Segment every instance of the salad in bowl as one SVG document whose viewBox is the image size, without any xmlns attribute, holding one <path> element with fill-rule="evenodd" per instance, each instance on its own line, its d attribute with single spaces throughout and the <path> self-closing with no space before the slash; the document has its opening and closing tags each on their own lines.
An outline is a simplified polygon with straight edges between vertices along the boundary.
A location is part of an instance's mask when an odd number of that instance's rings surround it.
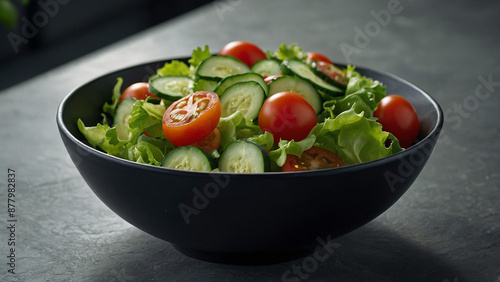
<svg viewBox="0 0 500 282">
<path fill-rule="evenodd" d="M 304 51 L 295 44 L 283 44 L 275 51 L 264 51 L 250 42 L 235 41 L 228 44 L 215 54 L 207 46 L 194 49 L 188 61 L 173 60 L 164 64 L 145 82 L 137 82 L 124 86 L 122 78 L 118 76 L 109 101 L 102 106 L 102 123 L 87 125 L 79 118 L 78 128 L 91 146 L 116 157 L 144 164 L 190 171 L 244 173 L 285 172 L 333 168 L 373 161 L 402 151 L 413 144 L 419 134 L 419 119 L 413 106 L 403 96 L 387 95 L 386 88 L 380 81 L 361 75 L 354 66 L 338 66 L 322 54 Z"/>
</svg>

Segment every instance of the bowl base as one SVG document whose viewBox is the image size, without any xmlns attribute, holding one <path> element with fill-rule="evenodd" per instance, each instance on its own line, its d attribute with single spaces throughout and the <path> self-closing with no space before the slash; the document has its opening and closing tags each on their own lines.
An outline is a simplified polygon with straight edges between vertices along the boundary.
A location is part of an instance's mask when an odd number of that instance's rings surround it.
<svg viewBox="0 0 500 282">
<path fill-rule="evenodd" d="M 172 245 L 176 250 L 185 255 L 193 258 L 209 262 L 225 264 L 240 265 L 263 265 L 274 264 L 289 261 L 307 256 L 313 252 L 313 250 L 307 249 L 308 250 L 285 251 L 264 252 L 246 253 L 232 253 L 216 252 L 204 251 L 183 247 L 173 244 Z"/>
</svg>

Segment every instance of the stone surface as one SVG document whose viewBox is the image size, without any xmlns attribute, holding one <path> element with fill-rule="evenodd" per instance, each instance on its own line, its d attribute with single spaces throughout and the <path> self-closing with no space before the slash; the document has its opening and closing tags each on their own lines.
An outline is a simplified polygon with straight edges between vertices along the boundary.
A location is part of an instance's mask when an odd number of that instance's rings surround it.
<svg viewBox="0 0 500 282">
<path fill-rule="evenodd" d="M 312 280 L 320 281 L 500 281 L 500 179 L 499 169 L 500 129 L 498 121 L 500 74 L 498 1 L 438 3 L 434 1 L 261 1 L 218 1 L 117 43 L 15 86 L 0 92 L 0 156 L 1 162 L 0 217 L 4 227 L 0 228 L 0 281 L 13 281 L 288 281 Z M 324 53 L 337 62 L 361 65 L 395 74 L 428 91 L 442 106 L 446 119 L 441 138 L 424 170 L 408 192 L 389 210 L 362 228 L 335 240 L 333 252 L 325 261 L 315 264 L 310 257 L 268 266 L 238 266 L 209 263 L 193 259 L 178 253 L 166 242 L 157 239 L 126 223 L 104 206 L 86 185 L 67 155 L 56 128 L 55 117 L 58 104 L 69 91 L 86 81 L 113 70 L 149 61 L 189 55 L 193 48 L 207 44 L 215 51 L 233 39 L 253 42 L 265 49 L 275 49 L 279 44 L 296 42 L 305 49 Z M 8 273 L 9 238 L 7 204 L 8 168 L 16 170 L 16 262 L 15 275 Z M 483 81 L 494 81 L 487 86 Z"/>
</svg>

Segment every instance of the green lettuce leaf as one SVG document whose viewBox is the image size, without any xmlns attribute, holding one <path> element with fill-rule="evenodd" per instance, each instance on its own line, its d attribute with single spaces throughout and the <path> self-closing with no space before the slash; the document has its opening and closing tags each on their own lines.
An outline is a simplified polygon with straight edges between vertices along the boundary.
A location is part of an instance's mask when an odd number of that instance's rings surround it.
<svg viewBox="0 0 500 282">
<path fill-rule="evenodd" d="M 95 148 L 99 148 L 110 155 L 119 156 L 126 142 L 121 142 L 117 139 L 116 134 L 116 127 L 110 127 L 104 120 L 103 124 L 99 123 L 95 126 L 86 127 L 83 121 L 80 118 L 77 122 L 79 130 L 84 136 L 91 146 Z M 112 133 L 114 130 L 114 135 L 109 133 Z"/>
<path fill-rule="evenodd" d="M 391 134 L 382 130 L 382 126 L 373 119 L 364 117 L 362 113 L 356 113 L 354 109 L 340 113 L 335 119 L 328 119 L 323 123 L 319 124 L 311 131 L 311 135 L 317 135 L 315 145 L 331 151 L 337 154 L 343 161 L 345 165 L 367 162 L 388 156 L 403 150 L 400 146 L 396 138 Z M 385 147 L 387 139 L 391 141 L 389 147 Z"/>
<path fill-rule="evenodd" d="M 303 53 L 301 48 L 295 43 L 294 43 L 289 46 L 287 46 L 284 42 L 283 44 L 279 46 L 278 50 L 274 52 L 271 51 L 267 51 L 266 54 L 269 58 L 272 58 L 280 60 L 291 59 L 297 59 L 302 60 L 306 58 L 308 56 L 304 53 Z"/>
<path fill-rule="evenodd" d="M 139 163 L 148 164 L 152 165 L 159 166 L 165 155 L 163 151 L 159 148 L 151 143 L 145 141 L 141 141 L 133 146 L 129 146 L 128 150 L 130 156 L 132 156 L 131 160 Z"/>
<path fill-rule="evenodd" d="M 382 98 L 386 96 L 386 87 L 384 86 L 378 81 L 369 78 L 355 76 L 350 79 L 346 89 L 346 93 L 345 96 L 331 98 L 323 103 L 323 110 L 317 119 L 321 122 L 328 118 L 333 118 L 345 111 L 353 109 L 357 113 L 362 113 L 363 111 L 365 117 L 373 117 L 373 112 Z"/>
<path fill-rule="evenodd" d="M 103 112 L 108 114 L 112 117 L 116 116 L 115 115 L 118 102 L 122 94 L 121 92 L 121 88 L 123 83 L 123 79 L 121 77 L 117 77 L 117 82 L 114 87 L 112 93 L 112 100 L 111 104 L 110 104 L 106 102 L 103 106 Z"/>
<path fill-rule="evenodd" d="M 188 65 L 183 62 L 177 60 L 173 60 L 170 62 L 165 63 L 163 67 L 158 69 L 157 71 L 157 75 L 164 76 L 186 76 L 190 75 L 190 70 L 188 66 Z"/>
<path fill-rule="evenodd" d="M 352 77 L 357 77 L 361 78 L 363 76 L 358 72 L 356 70 L 356 66 L 351 65 L 347 65 L 345 69 L 343 69 L 343 72 L 348 82 Z"/>
<path fill-rule="evenodd" d="M 302 140 L 297 142 L 293 140 L 291 141 L 281 140 L 278 144 L 279 148 L 268 153 L 271 160 L 275 161 L 278 166 L 283 166 L 286 160 L 288 154 L 299 156 L 306 150 L 310 149 L 314 145 L 316 138 L 314 135 L 309 135 L 308 137 Z"/>
<path fill-rule="evenodd" d="M 191 66 L 196 68 L 202 61 L 208 58 L 212 55 L 210 52 L 208 44 L 207 46 L 206 44 L 203 50 L 201 47 L 198 47 L 192 51 L 192 53 L 191 57 L 188 62 L 190 65 Z"/>
<path fill-rule="evenodd" d="M 86 127 L 82 120 L 78 119 L 78 127 L 89 143 L 92 147 L 100 149 L 108 154 L 132 161 L 147 164 L 159 166 L 161 162 L 166 154 L 175 147 L 175 146 L 166 139 L 152 138 L 142 134 L 135 143 L 128 141 L 122 141 L 117 138 L 116 130 L 116 126 L 112 127 L 105 123 L 100 123 L 95 126 Z"/>
<path fill-rule="evenodd" d="M 221 134 L 221 143 L 220 147 L 221 151 L 228 145 L 233 142 L 239 139 L 246 139 L 253 136 L 263 134 L 259 126 L 255 124 L 250 120 L 245 119 L 245 118 L 241 112 L 238 111 L 227 117 L 221 117 L 217 127 Z"/>
<path fill-rule="evenodd" d="M 154 104 L 149 102 L 151 100 L 149 97 L 145 100 L 138 100 L 134 105 L 132 109 L 129 124 L 130 130 L 141 133 L 145 130 L 154 137 L 163 137 L 163 132 L 160 130 L 162 122 L 163 116 L 167 108 L 163 103 L 158 104 Z"/>
<path fill-rule="evenodd" d="M 274 138 L 272 134 L 269 132 L 267 131 L 263 133 L 263 134 L 247 138 L 249 139 L 247 140 L 254 142 L 259 145 L 261 146 L 268 152 L 271 150 L 274 144 Z"/>
</svg>

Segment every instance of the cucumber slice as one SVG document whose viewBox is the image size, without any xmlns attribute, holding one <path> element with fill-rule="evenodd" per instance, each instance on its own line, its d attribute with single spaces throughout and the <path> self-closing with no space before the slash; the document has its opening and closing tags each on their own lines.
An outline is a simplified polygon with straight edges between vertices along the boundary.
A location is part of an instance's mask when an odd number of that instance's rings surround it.
<svg viewBox="0 0 500 282">
<path fill-rule="evenodd" d="M 342 89 L 345 89 L 347 85 L 347 80 L 341 69 L 338 68 L 332 64 L 328 64 L 328 69 L 324 71 L 328 71 L 331 75 L 335 75 L 333 80 L 331 76 L 330 76 L 324 73 L 322 69 L 315 60 L 314 62 L 311 62 L 311 68 L 316 75 L 324 80 L 329 83 L 333 85 Z"/>
<path fill-rule="evenodd" d="M 318 115 L 323 109 L 322 104 L 322 100 L 320 95 L 310 82 L 306 80 L 299 77 L 291 76 L 286 75 L 286 76 L 279 77 L 273 80 L 269 83 L 269 96 L 281 92 L 293 92 L 298 94 L 304 98 L 313 108 Z"/>
<path fill-rule="evenodd" d="M 161 98 L 171 101 L 175 101 L 183 97 L 188 95 L 193 92 L 194 82 L 190 77 L 186 76 L 156 76 L 150 80 L 149 85 L 149 92 Z"/>
<path fill-rule="evenodd" d="M 307 80 L 312 83 L 315 88 L 329 94 L 336 96 L 341 96 L 345 93 L 340 89 L 326 82 L 315 74 L 308 65 L 301 61 L 296 59 L 289 59 L 282 62 L 282 69 L 285 74 L 291 74 L 302 78 Z"/>
<path fill-rule="evenodd" d="M 182 170 L 197 171 L 210 172 L 215 166 L 213 159 L 204 151 L 200 147 L 187 146 L 179 147 L 173 150 L 166 155 L 162 161 L 160 166 L 169 168 Z"/>
<path fill-rule="evenodd" d="M 218 55 L 216 56 L 212 56 L 202 61 L 199 65 L 196 72 L 196 76 L 199 78 L 208 80 L 219 81 L 226 77 L 237 74 L 251 72 L 250 68 L 246 64 L 239 60 L 233 57 L 227 56 Z"/>
<path fill-rule="evenodd" d="M 251 71 L 267 77 L 267 76 L 278 75 L 282 74 L 281 68 L 280 61 L 279 61 L 275 59 L 266 59 L 258 61 L 251 67 Z"/>
<path fill-rule="evenodd" d="M 230 143 L 222 153 L 219 159 L 219 170 L 222 172 L 251 173 L 255 173 L 268 172 L 270 169 L 270 160 L 266 151 L 259 145 L 253 142 L 246 140 L 237 140 L 237 141 Z"/>
<path fill-rule="evenodd" d="M 226 89 L 231 86 L 237 83 L 245 81 L 254 81 L 260 84 L 260 85 L 264 90 L 267 96 L 268 91 L 268 87 L 269 88 L 267 84 L 264 80 L 262 76 L 256 73 L 251 72 L 249 73 L 240 74 L 229 76 L 223 79 L 214 90 L 220 97 Z"/>
<path fill-rule="evenodd" d="M 246 119 L 252 120 L 257 118 L 261 107 L 266 97 L 265 91 L 260 84 L 254 81 L 244 81 L 232 85 L 226 89 L 220 97 L 221 109 L 222 107 L 221 116 L 225 117 L 229 116 L 237 111 L 240 111 Z"/>
<path fill-rule="evenodd" d="M 116 126 L 118 140 L 130 140 L 129 123 L 131 116 L 131 112 L 134 105 L 137 100 L 134 98 L 127 98 L 122 101 L 117 107 L 116 114 L 113 121 L 113 126 Z"/>
</svg>

